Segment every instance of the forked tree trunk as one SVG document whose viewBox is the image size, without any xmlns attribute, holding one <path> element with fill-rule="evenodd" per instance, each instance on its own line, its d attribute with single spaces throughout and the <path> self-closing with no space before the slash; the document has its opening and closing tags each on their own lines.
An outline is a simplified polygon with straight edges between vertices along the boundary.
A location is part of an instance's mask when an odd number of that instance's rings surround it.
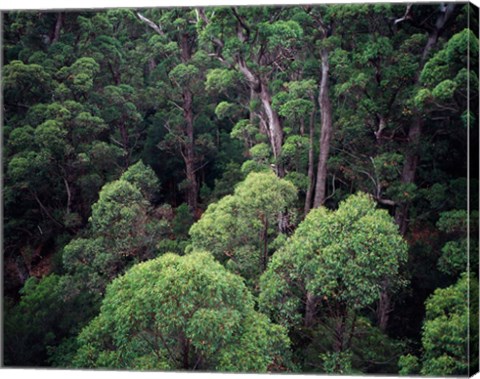
<svg viewBox="0 0 480 379">
<path fill-rule="evenodd" d="M 236 62 L 239 70 L 245 77 L 251 89 L 259 96 L 267 121 L 267 129 L 269 140 L 276 163 L 275 171 L 279 177 L 283 177 L 285 172 L 280 160 L 283 141 L 283 130 L 279 116 L 272 106 L 272 101 L 266 78 L 261 78 L 254 74 L 247 65 L 245 61 L 242 57 L 237 57 Z"/>
<path fill-rule="evenodd" d="M 276 172 L 279 177 L 284 177 L 285 173 L 283 165 L 281 162 L 281 155 L 283 140 L 283 131 L 280 119 L 276 111 L 273 110 L 272 105 L 272 100 L 265 80 L 261 80 L 260 89 L 260 97 L 264 111 L 267 117 L 269 130 L 269 134 L 270 142 L 275 160 L 275 166 Z"/>
</svg>

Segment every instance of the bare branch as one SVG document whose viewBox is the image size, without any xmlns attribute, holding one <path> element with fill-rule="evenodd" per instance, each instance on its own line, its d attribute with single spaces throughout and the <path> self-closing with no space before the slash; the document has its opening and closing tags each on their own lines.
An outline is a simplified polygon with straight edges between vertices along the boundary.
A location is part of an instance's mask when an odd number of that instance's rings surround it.
<svg viewBox="0 0 480 379">
<path fill-rule="evenodd" d="M 411 20 L 412 18 L 412 9 L 413 3 L 412 5 L 411 3 L 407 5 L 406 11 L 403 17 L 394 20 L 394 25 L 398 25 L 397 24 L 406 20 Z"/>
<path fill-rule="evenodd" d="M 165 35 L 162 29 L 160 24 L 158 24 L 158 25 L 144 16 L 138 12 L 136 13 L 139 19 L 145 23 L 151 28 L 155 31 L 160 35 Z"/>
</svg>

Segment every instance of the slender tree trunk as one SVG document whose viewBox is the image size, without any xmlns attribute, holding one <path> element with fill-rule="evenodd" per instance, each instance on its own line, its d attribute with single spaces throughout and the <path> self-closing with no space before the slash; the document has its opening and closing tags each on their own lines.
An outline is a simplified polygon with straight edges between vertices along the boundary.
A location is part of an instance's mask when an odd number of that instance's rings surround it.
<svg viewBox="0 0 480 379">
<path fill-rule="evenodd" d="M 129 136 L 127 126 L 123 123 L 122 123 L 119 128 L 122 141 L 121 142 L 123 146 L 125 157 L 125 168 L 128 168 L 130 164 L 130 156 L 131 154 L 129 146 L 130 142 L 129 141 Z"/>
<path fill-rule="evenodd" d="M 314 323 L 315 319 L 317 300 L 314 294 L 310 292 L 307 292 L 306 299 L 306 306 L 304 322 L 305 327 L 312 327 Z"/>
<path fill-rule="evenodd" d="M 333 348 L 335 352 L 340 352 L 344 351 L 344 346 L 346 330 L 346 325 L 348 312 L 345 305 L 341 303 L 338 308 L 334 330 L 334 339 Z"/>
<path fill-rule="evenodd" d="M 314 202 L 314 208 L 321 207 L 324 203 L 326 195 L 327 173 L 327 162 L 329 155 L 331 135 L 332 133 L 332 111 L 329 96 L 329 87 L 328 87 L 329 71 L 328 50 L 322 49 L 321 54 L 322 76 L 320 85 L 319 100 L 321 115 L 320 152 L 318 162 L 317 175 Z"/>
<path fill-rule="evenodd" d="M 314 108 L 310 116 L 309 131 L 309 140 L 308 163 L 308 178 L 309 182 L 305 201 L 304 211 L 305 217 L 309 212 L 311 207 L 313 194 L 314 182 L 314 131 L 315 121 L 316 105 Z"/>
<path fill-rule="evenodd" d="M 420 115 L 416 115 L 410 127 L 408 134 L 408 141 L 409 147 L 404 159 L 404 164 L 401 176 L 401 183 L 406 184 L 410 184 L 414 183 L 419 159 L 419 155 L 418 151 L 421 140 L 421 133 L 423 124 L 423 120 Z M 396 209 L 395 220 L 398 226 L 401 234 L 405 236 L 408 226 L 408 214 L 409 204 L 408 202 L 404 202 Z"/>
<path fill-rule="evenodd" d="M 190 342 L 186 336 L 182 336 L 183 354 L 183 367 L 186 371 L 187 370 L 190 368 L 189 362 L 190 348 Z"/>
<path fill-rule="evenodd" d="M 188 89 L 184 89 L 183 94 L 183 105 L 185 124 L 185 132 L 186 138 L 184 158 L 186 169 L 186 176 L 188 184 L 187 195 L 187 203 L 193 211 L 197 208 L 198 188 L 195 170 L 194 134 L 193 119 L 193 97 L 191 91 Z"/>
<path fill-rule="evenodd" d="M 108 64 L 110 72 L 111 72 L 113 81 L 114 81 L 115 85 L 120 85 L 121 81 L 121 74 L 119 71 L 115 70 L 111 62 L 108 63 Z"/>
<path fill-rule="evenodd" d="M 62 27 L 63 27 L 64 15 L 65 17 L 64 12 L 61 12 L 57 13 L 57 16 L 55 25 L 52 38 L 51 37 L 51 42 L 52 44 L 57 42 L 59 39 Z"/>
<path fill-rule="evenodd" d="M 184 133 L 186 141 L 184 148 L 184 158 L 186 170 L 186 177 L 188 185 L 187 190 L 187 203 L 193 212 L 197 207 L 198 191 L 198 187 L 195 169 L 196 158 L 194 149 L 195 143 L 194 136 L 193 95 L 189 87 L 184 87 L 182 93 L 185 128 Z M 192 52 L 192 47 L 189 41 L 189 34 L 183 33 L 180 39 L 181 57 L 182 63 L 187 63 L 191 60 Z"/>
<path fill-rule="evenodd" d="M 378 325 L 381 331 L 384 332 L 386 331 L 388 324 L 390 313 L 392 309 L 391 306 L 391 299 L 390 295 L 388 291 L 389 287 L 389 283 L 387 278 L 385 278 L 382 283 L 382 287 L 379 301 L 377 309 L 377 319 Z"/>
</svg>

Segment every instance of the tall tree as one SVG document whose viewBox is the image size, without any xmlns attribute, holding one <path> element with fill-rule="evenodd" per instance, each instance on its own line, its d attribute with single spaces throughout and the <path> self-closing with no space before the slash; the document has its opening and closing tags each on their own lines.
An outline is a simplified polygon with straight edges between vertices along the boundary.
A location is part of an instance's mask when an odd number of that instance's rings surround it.
<svg viewBox="0 0 480 379">
<path fill-rule="evenodd" d="M 412 24 L 413 26 L 422 30 L 427 34 L 427 40 L 422 51 L 415 75 L 414 84 L 419 84 L 422 71 L 429 58 L 430 54 L 437 44 L 439 38 L 458 13 L 458 5 L 451 3 L 441 3 L 437 8 L 425 14 L 426 9 L 424 7 L 420 13 L 414 14 L 412 5 L 408 5 L 404 16 L 394 21 L 397 25 L 401 22 L 406 21 Z M 402 184 L 414 184 L 419 158 L 419 149 L 422 139 L 422 129 L 424 125 L 424 119 L 421 113 L 416 111 L 408 129 L 408 147 L 405 155 L 401 178 Z M 398 206 L 395 217 L 402 233 L 405 234 L 407 230 L 409 204 L 406 202 Z"/>
<path fill-rule="evenodd" d="M 123 276 L 115 280 L 109 285 L 100 313 L 78 336 L 80 347 L 73 361 L 74 367 L 139 369 L 144 370 L 204 370 L 265 372 L 288 363 L 288 338 L 284 328 L 271 323 L 266 316 L 254 310 L 254 300 L 240 277 L 228 272 L 206 252 L 196 252 L 183 257 L 171 254 L 135 266 Z"/>
<path fill-rule="evenodd" d="M 275 321 L 294 329 L 304 325 L 310 329 L 317 323 L 331 323 L 328 329 L 332 335 L 332 348 L 334 352 L 341 353 L 349 350 L 355 333 L 356 321 L 360 311 L 378 300 L 384 279 L 388 277 L 392 286 L 401 286 L 403 281 L 400 275 L 400 267 L 407 261 L 407 252 L 406 245 L 399 234 L 392 218 L 383 210 L 375 209 L 375 204 L 369 196 L 364 194 L 358 194 L 348 198 L 345 202 L 341 203 L 337 211 L 330 211 L 323 207 L 311 211 L 282 249 L 275 253 L 266 271 L 261 278 L 260 305 Z"/>
<path fill-rule="evenodd" d="M 272 94 L 269 84 L 277 72 L 289 66 L 295 57 L 303 31 L 299 24 L 295 20 L 285 21 L 278 19 L 281 13 L 289 12 L 289 9 L 264 7 L 252 8 L 234 8 L 220 8 L 213 10 L 209 16 L 203 8 L 198 10 L 203 29 L 202 36 L 213 45 L 214 55 L 228 66 L 233 67 L 243 74 L 251 90 L 251 100 L 259 99 L 262 107 L 262 111 L 259 122 L 262 129 L 267 134 L 275 161 L 275 169 L 280 178 L 286 174 L 280 160 L 284 135 L 281 119 L 272 106 Z"/>
<path fill-rule="evenodd" d="M 191 9 L 180 12 L 176 9 L 155 12 L 148 18 L 137 11 L 139 18 L 161 37 L 151 38 L 157 42 L 154 46 L 160 46 L 163 58 L 174 63 L 172 67 L 167 67 L 168 77 L 175 92 L 180 96 L 169 99 L 171 103 L 179 102 L 178 106 L 182 112 L 182 118 L 180 122 L 174 119 L 167 120 L 165 124 L 172 139 L 183 159 L 185 166 L 187 202 L 193 211 L 197 208 L 199 188 L 197 177 L 197 172 L 201 163 L 196 152 L 195 119 L 199 113 L 195 108 L 194 97 L 201 95 L 204 90 L 202 85 L 205 61 L 209 58 L 201 54 L 195 57 L 195 53 L 199 53 L 197 31 L 195 27 L 195 12 Z M 172 45 L 179 49 L 172 49 Z"/>
</svg>

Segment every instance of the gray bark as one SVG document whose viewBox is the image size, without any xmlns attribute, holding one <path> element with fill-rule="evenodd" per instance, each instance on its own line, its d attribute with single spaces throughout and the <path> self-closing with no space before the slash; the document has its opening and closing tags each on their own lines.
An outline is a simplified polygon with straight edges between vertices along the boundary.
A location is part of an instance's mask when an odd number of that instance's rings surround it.
<svg viewBox="0 0 480 379">
<path fill-rule="evenodd" d="M 315 186 L 314 179 L 314 135 L 315 119 L 316 107 L 315 106 L 310 116 L 309 131 L 309 140 L 308 163 L 308 178 L 309 182 L 305 201 L 304 212 L 305 216 L 308 214 L 311 208 L 312 203 L 314 184 Z"/>
<path fill-rule="evenodd" d="M 313 206 L 316 208 L 322 206 L 324 203 L 326 195 L 327 171 L 327 162 L 329 155 L 331 135 L 332 135 L 332 114 L 331 103 L 329 97 L 329 87 L 328 87 L 329 71 L 328 50 L 322 49 L 321 54 L 322 76 L 320 85 L 319 100 L 318 98 L 321 114 L 320 154 L 319 154 L 316 184 L 314 202 Z"/>
</svg>

